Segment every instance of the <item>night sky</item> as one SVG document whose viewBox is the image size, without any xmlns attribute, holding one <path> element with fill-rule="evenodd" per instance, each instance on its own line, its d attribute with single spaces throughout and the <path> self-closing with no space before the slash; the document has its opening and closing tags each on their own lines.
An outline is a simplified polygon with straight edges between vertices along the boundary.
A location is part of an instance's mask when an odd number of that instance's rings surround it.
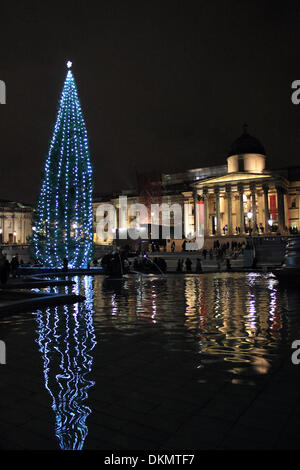
<svg viewBox="0 0 300 470">
<path fill-rule="evenodd" d="M 242 124 L 247 121 L 249 133 L 260 139 L 267 151 L 267 167 L 274 168 L 300 164 L 300 107 L 291 103 L 291 82 L 300 78 L 300 7 L 297 2 L 235 1 L 139 1 L 100 1 L 96 2 L 62 2 L 58 8 L 51 2 L 1 2 L 0 55 L 0 79 L 7 83 L 7 105 L 0 105 L 0 198 L 35 203 L 41 185 L 41 176 L 56 115 L 58 102 L 67 70 L 66 61 L 71 60 L 88 131 L 94 174 L 95 193 L 103 193 L 136 186 L 135 171 L 159 170 L 168 172 L 213 165 L 224 164 L 231 142 L 242 133 Z"/>
</svg>

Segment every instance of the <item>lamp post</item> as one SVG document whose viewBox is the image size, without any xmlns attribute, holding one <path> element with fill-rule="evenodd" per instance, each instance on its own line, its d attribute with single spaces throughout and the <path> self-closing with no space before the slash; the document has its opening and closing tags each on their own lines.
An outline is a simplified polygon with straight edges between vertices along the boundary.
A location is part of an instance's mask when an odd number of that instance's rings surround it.
<svg viewBox="0 0 300 470">
<path fill-rule="evenodd" d="M 248 219 L 249 233 L 251 235 L 252 228 L 251 225 L 251 220 L 253 216 L 252 210 L 251 212 L 250 210 L 247 214 Z"/>
</svg>

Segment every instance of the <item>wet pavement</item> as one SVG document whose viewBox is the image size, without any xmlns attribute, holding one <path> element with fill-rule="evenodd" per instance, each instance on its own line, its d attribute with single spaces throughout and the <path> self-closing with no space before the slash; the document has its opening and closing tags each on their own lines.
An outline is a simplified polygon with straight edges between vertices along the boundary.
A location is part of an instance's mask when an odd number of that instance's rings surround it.
<svg viewBox="0 0 300 470">
<path fill-rule="evenodd" d="M 296 287 L 282 286 L 270 274 L 221 273 L 215 274 L 156 277 L 133 276 L 121 283 L 91 276 L 75 277 L 76 286 L 50 288 L 51 292 L 82 293 L 87 300 L 80 304 L 47 308 L 31 313 L 1 316 L 0 339 L 6 342 L 7 364 L 0 366 L 0 449 L 160 449 L 173 450 L 192 449 L 281 449 L 299 448 L 300 389 L 300 367 L 291 363 L 291 342 L 300 337 L 299 293 Z"/>
</svg>

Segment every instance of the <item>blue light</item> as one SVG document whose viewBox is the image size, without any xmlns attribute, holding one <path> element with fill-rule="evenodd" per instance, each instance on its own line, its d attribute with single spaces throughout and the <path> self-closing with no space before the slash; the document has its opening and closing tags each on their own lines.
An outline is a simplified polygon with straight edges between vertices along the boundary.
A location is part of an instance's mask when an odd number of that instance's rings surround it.
<svg viewBox="0 0 300 470">
<path fill-rule="evenodd" d="M 92 277 L 85 277 L 83 285 L 86 302 L 65 307 L 48 308 L 46 314 L 40 311 L 36 313 L 37 327 L 37 342 L 42 355 L 45 386 L 51 397 L 51 407 L 55 414 L 55 433 L 61 449 L 66 450 L 82 450 L 88 433 L 88 428 L 86 422 L 87 418 L 92 412 L 90 407 L 86 403 L 88 396 L 88 390 L 96 384 L 88 378 L 92 369 L 93 357 L 91 353 L 97 343 L 94 331 L 93 320 L 93 300 Z M 76 278 L 75 290 L 79 292 L 79 283 L 84 280 Z"/>
</svg>

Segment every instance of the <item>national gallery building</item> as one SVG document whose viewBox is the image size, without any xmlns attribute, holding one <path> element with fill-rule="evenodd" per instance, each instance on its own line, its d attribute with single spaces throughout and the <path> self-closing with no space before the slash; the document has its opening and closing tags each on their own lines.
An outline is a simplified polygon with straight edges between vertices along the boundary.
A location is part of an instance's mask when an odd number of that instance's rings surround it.
<svg viewBox="0 0 300 470">
<path fill-rule="evenodd" d="M 127 195 L 128 204 L 143 203 L 147 206 L 149 202 L 156 203 L 181 204 L 183 217 L 183 238 L 175 241 L 177 250 L 181 246 L 184 238 L 197 230 L 198 218 L 196 208 L 203 203 L 204 209 L 204 230 L 206 242 L 211 242 L 218 237 L 244 239 L 248 236 L 259 236 L 277 233 L 283 235 L 291 233 L 297 233 L 300 228 L 300 167 L 291 167 L 278 170 L 268 170 L 266 152 L 259 140 L 249 134 L 245 125 L 242 135 L 233 142 L 227 156 L 225 165 L 188 170 L 181 173 L 140 175 L 137 190 L 127 191 L 107 197 L 94 198 L 94 221 L 95 227 L 97 222 L 96 210 L 99 204 L 110 202 L 118 209 L 118 196 Z M 112 240 L 102 240 L 98 238 L 95 229 L 94 240 L 96 244 L 111 244 Z M 168 251 L 173 240 L 172 234 L 165 244 Z M 127 216 L 128 226 L 132 218 Z M 116 229 L 118 225 L 118 215 L 116 221 Z"/>
<path fill-rule="evenodd" d="M 184 193 L 185 197 L 194 197 L 194 205 L 200 200 L 204 205 L 205 234 L 209 236 L 232 235 L 252 235 L 278 231 L 283 234 L 289 231 L 297 231 L 299 223 L 300 168 L 289 168 L 282 170 L 270 171 L 266 169 L 266 153 L 264 147 L 256 138 L 249 135 L 245 129 L 242 136 L 234 141 L 227 156 L 227 165 L 223 167 L 216 167 L 214 176 L 201 178 L 197 182 L 190 184 L 194 191 Z"/>
</svg>

